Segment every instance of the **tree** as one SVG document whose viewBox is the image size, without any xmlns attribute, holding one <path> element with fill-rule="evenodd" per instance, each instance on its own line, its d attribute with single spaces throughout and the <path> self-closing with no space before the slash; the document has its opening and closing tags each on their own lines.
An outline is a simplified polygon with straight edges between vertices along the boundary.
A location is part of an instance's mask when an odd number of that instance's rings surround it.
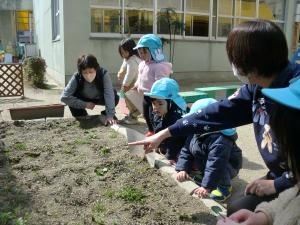
<svg viewBox="0 0 300 225">
<path fill-rule="evenodd" d="M 183 22 L 180 21 L 177 14 L 175 10 L 175 8 L 162 8 L 158 16 L 158 21 L 161 25 L 163 27 L 166 23 L 168 31 L 163 31 L 162 29 L 162 32 L 167 32 L 169 35 L 169 41 L 168 39 L 169 45 L 169 59 L 171 63 L 173 63 L 175 50 L 175 36 L 179 30 L 180 33 L 184 28 L 184 26 Z"/>
</svg>

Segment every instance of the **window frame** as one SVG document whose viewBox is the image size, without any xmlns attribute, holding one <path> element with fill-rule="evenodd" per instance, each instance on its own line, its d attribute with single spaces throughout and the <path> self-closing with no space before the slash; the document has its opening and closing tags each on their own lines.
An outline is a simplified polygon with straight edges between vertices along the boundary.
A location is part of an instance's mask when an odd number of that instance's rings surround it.
<svg viewBox="0 0 300 225">
<path fill-rule="evenodd" d="M 60 40 L 60 13 L 59 0 L 51 0 L 51 12 L 52 22 L 51 26 L 52 32 L 52 41 L 55 42 Z"/>
<path fill-rule="evenodd" d="M 236 16 L 236 6 L 237 0 L 233 0 L 233 4 L 234 10 L 233 15 L 219 15 L 219 0 L 209 0 L 209 13 L 199 12 L 195 12 L 187 11 L 186 6 L 186 0 L 181 0 L 183 7 L 183 11 L 175 10 L 176 13 L 182 14 L 183 18 L 183 24 L 186 24 L 186 15 L 199 16 L 208 16 L 209 21 L 208 24 L 208 37 L 186 35 L 185 29 L 182 31 L 182 35 L 175 35 L 175 40 L 188 40 L 195 41 L 199 40 L 220 41 L 222 42 L 227 40 L 227 37 L 218 36 L 219 17 L 226 18 L 233 20 L 233 27 L 237 25 L 236 21 L 239 19 L 248 20 L 259 19 L 259 8 L 260 0 L 255 0 L 255 17 Z M 125 10 L 140 10 L 153 12 L 153 33 L 159 35 L 160 37 L 168 39 L 170 35 L 166 34 L 157 34 L 157 17 L 160 11 L 157 5 L 158 4 L 157 0 L 153 0 L 153 10 L 147 8 L 125 7 L 125 0 L 121 0 L 119 6 L 105 6 L 90 4 L 90 13 L 92 8 L 111 9 L 117 9 L 121 11 L 121 29 L 121 33 L 90 32 L 90 38 L 123 38 L 127 36 L 125 32 Z M 270 20 L 282 26 L 285 32 L 286 27 L 287 11 L 288 1 L 284 0 L 284 8 L 282 9 L 284 14 L 283 20 Z M 131 38 L 139 38 L 145 34 L 131 34 Z M 214 7 L 216 7 L 216 15 L 213 14 Z M 215 3 L 218 6 L 214 6 Z"/>
</svg>

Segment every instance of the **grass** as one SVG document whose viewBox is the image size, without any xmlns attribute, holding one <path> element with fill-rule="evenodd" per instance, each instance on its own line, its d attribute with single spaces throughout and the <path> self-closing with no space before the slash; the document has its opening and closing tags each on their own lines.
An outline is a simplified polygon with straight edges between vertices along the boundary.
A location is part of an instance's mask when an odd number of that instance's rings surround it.
<svg viewBox="0 0 300 225">
<path fill-rule="evenodd" d="M 106 210 L 104 205 L 101 204 L 97 202 L 94 207 L 94 211 L 98 213 L 104 212 Z"/>
<path fill-rule="evenodd" d="M 13 146 L 16 150 L 23 151 L 27 149 L 27 148 L 26 144 L 21 142 L 18 142 L 13 145 Z"/>
<path fill-rule="evenodd" d="M 112 198 L 114 195 L 114 191 L 112 190 L 108 190 L 103 194 L 106 196 L 110 198 Z"/>
<path fill-rule="evenodd" d="M 120 192 L 118 196 L 119 197 L 124 200 L 128 202 L 141 202 L 145 197 L 145 196 L 142 191 L 141 191 L 136 188 L 130 186 L 126 186 L 120 190 Z"/>
<path fill-rule="evenodd" d="M 0 225 L 5 225 L 9 223 L 9 220 L 10 222 L 13 218 L 13 215 L 9 212 L 1 212 L 0 215 Z"/>
<path fill-rule="evenodd" d="M 80 139 L 82 138 L 78 138 L 74 140 L 74 144 L 78 145 L 89 144 L 90 144 L 90 140 Z"/>
<path fill-rule="evenodd" d="M 21 217 L 17 218 L 18 217 L 14 214 L 10 212 L 0 212 L 0 225 L 7 225 L 11 224 L 16 225 L 26 225 L 26 221 Z"/>
</svg>

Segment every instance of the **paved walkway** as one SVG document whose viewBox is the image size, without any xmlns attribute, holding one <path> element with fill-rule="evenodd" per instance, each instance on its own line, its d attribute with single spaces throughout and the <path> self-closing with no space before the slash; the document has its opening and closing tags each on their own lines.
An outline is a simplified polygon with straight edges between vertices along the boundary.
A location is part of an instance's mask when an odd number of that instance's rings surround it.
<svg viewBox="0 0 300 225">
<path fill-rule="evenodd" d="M 233 183 L 234 193 L 231 199 L 235 198 L 237 193 L 243 189 L 247 183 L 266 174 L 266 169 L 257 149 L 253 131 L 252 125 L 248 125 L 237 128 L 237 130 L 239 137 L 237 143 L 243 151 L 243 166 L 237 178 L 235 178 Z M 6 121 L 11 120 L 8 109 L 13 108 L 30 106 L 51 104 L 60 103 L 60 95 L 62 91 L 62 87 L 58 87 L 54 85 L 52 89 L 48 90 L 36 89 L 27 84 L 25 86 L 25 99 L 13 98 L 0 99 L 0 111 L 2 111 L 0 115 L 0 121 Z M 117 130 L 127 136 L 128 140 L 131 141 L 137 140 L 143 138 L 142 134 L 147 129 L 143 119 L 140 119 L 140 124 L 128 126 L 129 129 L 119 126 L 113 126 L 113 129 Z M 148 159 L 152 164 L 162 168 L 162 173 L 174 174 L 174 168 L 166 167 L 163 159 L 158 156 L 149 155 Z M 116 110 L 118 119 L 122 119 L 127 111 L 125 105 L 124 100 L 121 100 Z M 88 110 L 90 114 L 97 114 L 104 108 L 100 106 L 96 106 L 96 110 L 92 111 Z M 65 109 L 64 118 L 70 118 L 71 114 L 67 106 Z M 133 149 L 137 154 L 141 154 L 142 149 Z M 188 193 L 193 186 L 186 187 Z M 183 87 L 182 90 L 190 90 L 186 87 Z M 210 202 L 206 202 L 207 205 L 213 204 Z"/>
</svg>

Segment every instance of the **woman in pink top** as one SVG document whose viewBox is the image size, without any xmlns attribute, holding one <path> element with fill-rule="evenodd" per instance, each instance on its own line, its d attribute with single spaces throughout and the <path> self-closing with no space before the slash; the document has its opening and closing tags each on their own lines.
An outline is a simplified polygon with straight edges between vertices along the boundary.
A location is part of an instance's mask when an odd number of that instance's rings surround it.
<svg viewBox="0 0 300 225">
<path fill-rule="evenodd" d="M 164 55 L 162 51 L 162 43 L 159 37 L 153 34 L 149 34 L 142 36 L 137 45 L 134 49 L 137 49 L 141 59 L 143 60 L 139 65 L 139 71 L 138 78 L 134 86 L 138 91 L 142 93 L 146 92 L 150 92 L 152 86 L 154 82 L 160 79 L 165 77 L 169 77 L 172 72 L 172 64 L 164 61 L 165 59 Z M 143 109 L 143 115 L 146 121 L 148 127 L 148 131 L 145 136 L 150 136 L 154 133 L 152 125 L 150 118 L 153 110 L 152 107 L 151 100 L 149 96 L 144 96 Z"/>
</svg>

